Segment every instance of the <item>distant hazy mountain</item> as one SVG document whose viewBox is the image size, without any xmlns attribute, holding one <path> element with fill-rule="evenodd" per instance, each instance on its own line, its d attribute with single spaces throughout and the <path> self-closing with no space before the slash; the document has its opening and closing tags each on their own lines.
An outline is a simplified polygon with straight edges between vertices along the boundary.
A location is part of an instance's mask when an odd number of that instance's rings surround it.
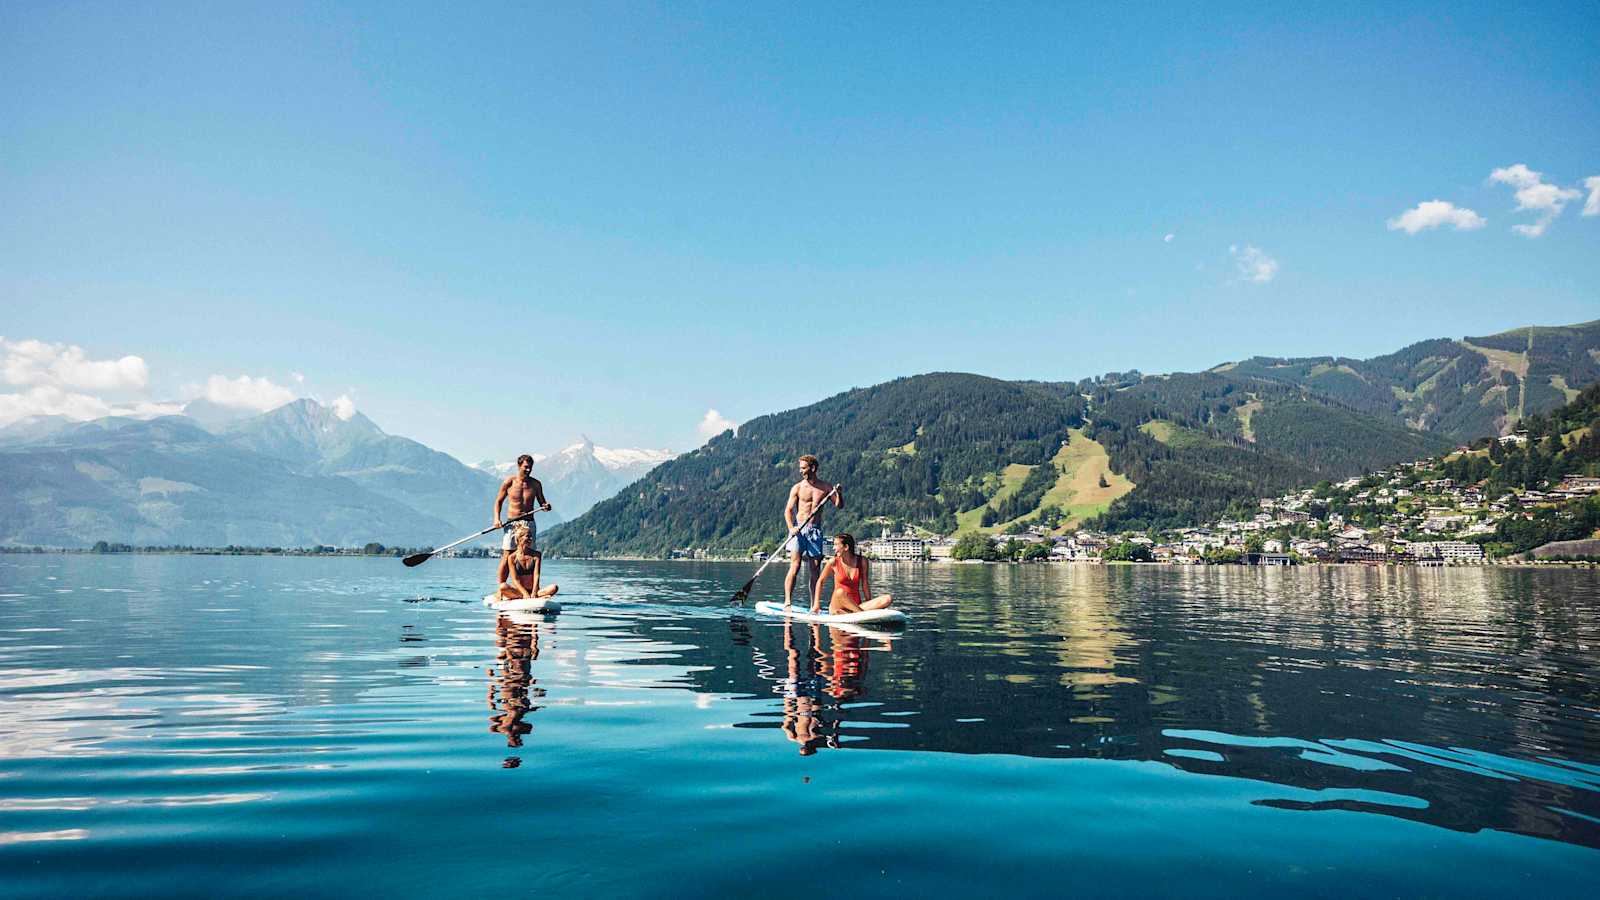
<svg viewBox="0 0 1600 900">
<path fill-rule="evenodd" d="M 491 522 L 492 503 L 498 484 L 492 476 L 462 464 L 455 458 L 407 438 L 388 435 L 364 415 L 352 409 L 347 417 L 310 399 L 302 399 L 225 428 L 221 435 L 234 445 L 291 463 L 300 472 L 348 478 L 366 489 L 451 524 L 454 529 L 464 533 L 476 530 Z M 449 535 L 442 535 L 434 540 L 442 542 Z"/>
<path fill-rule="evenodd" d="M 253 417 L 256 413 L 251 411 L 222 405 L 202 397 L 191 401 L 184 405 L 182 412 L 184 416 L 194 420 L 208 430 L 216 432 L 231 424 Z"/>
<path fill-rule="evenodd" d="M 0 543 L 81 546 L 101 540 L 136 544 L 253 545 L 295 546 L 376 542 L 414 546 L 437 545 L 488 524 L 498 480 L 417 442 L 387 434 L 358 411 L 344 415 L 310 400 L 298 400 L 263 414 L 205 429 L 194 419 L 177 415 L 146 421 L 110 417 L 87 423 L 25 420 L 0 432 Z"/>
<path fill-rule="evenodd" d="M 0 446 L 21 444 L 39 440 L 60 432 L 79 423 L 64 416 L 30 416 L 0 428 Z"/>
<path fill-rule="evenodd" d="M 260 546 L 357 545 L 372 541 L 413 546 L 438 543 L 460 533 L 460 524 L 427 514 L 345 478 L 310 473 L 288 461 L 249 450 L 205 430 L 185 417 L 165 417 L 147 421 L 112 418 L 74 425 L 31 443 L 0 448 L 0 544 L 85 546 L 101 540 L 139 545 Z"/>
<path fill-rule="evenodd" d="M 619 449 L 598 447 L 586 437 L 578 442 L 548 456 L 535 454 L 534 476 L 540 480 L 555 512 L 565 521 L 581 515 L 597 503 L 610 497 L 675 455 L 671 451 L 634 448 Z M 479 469 L 502 478 L 515 471 L 515 462 L 485 462 L 477 464 Z"/>
</svg>

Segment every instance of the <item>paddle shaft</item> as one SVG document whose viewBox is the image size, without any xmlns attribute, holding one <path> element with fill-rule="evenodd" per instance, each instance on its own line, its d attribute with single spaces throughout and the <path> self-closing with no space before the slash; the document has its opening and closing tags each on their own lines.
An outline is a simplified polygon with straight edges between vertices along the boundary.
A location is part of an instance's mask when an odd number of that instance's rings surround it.
<svg viewBox="0 0 1600 900">
<path fill-rule="evenodd" d="M 838 491 L 838 484 L 820 501 L 810 515 L 791 530 L 785 540 L 784 545 L 798 534 L 808 524 L 821 513 L 825 505 Z M 768 565 L 779 555 L 774 551 L 763 563 L 752 577 L 750 581 L 752 585 Z"/>
<path fill-rule="evenodd" d="M 502 523 L 489 526 L 478 532 L 460 539 L 444 546 L 413 557 L 409 557 L 404 561 L 410 565 L 417 565 L 434 555 L 503 528 L 505 524 L 518 521 L 531 520 L 538 511 L 537 509 L 508 519 Z"/>
</svg>

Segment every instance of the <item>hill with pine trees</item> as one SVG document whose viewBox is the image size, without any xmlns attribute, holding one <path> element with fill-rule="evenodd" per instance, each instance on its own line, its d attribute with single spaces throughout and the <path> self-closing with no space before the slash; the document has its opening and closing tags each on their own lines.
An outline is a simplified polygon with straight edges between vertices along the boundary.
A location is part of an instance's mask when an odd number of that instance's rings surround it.
<svg viewBox="0 0 1600 900">
<path fill-rule="evenodd" d="M 1475 439 L 1502 433 L 1577 398 L 1580 387 L 1600 379 L 1600 321 L 1571 326 L 1524 328 L 1489 336 L 1424 341 L 1374 359 L 1255 357 L 1195 373 L 1115 373 L 1074 382 L 1007 381 L 964 373 L 932 373 L 849 391 L 802 408 L 760 417 L 665 465 L 550 535 L 549 549 L 569 555 L 658 554 L 689 546 L 734 551 L 771 545 L 784 533 L 781 510 L 802 452 L 820 457 L 822 478 L 845 484 L 847 507 L 829 514 L 829 529 L 868 533 L 903 527 L 941 533 L 1010 530 L 1037 523 L 1060 529 L 1087 525 L 1112 530 L 1162 529 L 1206 521 L 1286 490 L 1434 455 Z"/>
</svg>

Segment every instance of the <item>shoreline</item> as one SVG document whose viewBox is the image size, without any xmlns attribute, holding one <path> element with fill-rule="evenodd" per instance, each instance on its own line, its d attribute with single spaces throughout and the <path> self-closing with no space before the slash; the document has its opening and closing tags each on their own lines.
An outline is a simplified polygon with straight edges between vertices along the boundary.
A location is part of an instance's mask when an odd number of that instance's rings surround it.
<svg viewBox="0 0 1600 900">
<path fill-rule="evenodd" d="M 1450 570 L 1504 568 L 1521 569 L 1600 569 L 1600 560 L 1508 560 L 1461 564 L 1419 565 L 1415 563 L 1303 562 L 1288 566 L 1249 565 L 1240 563 L 1202 564 L 1114 560 L 1081 560 L 1065 562 L 960 560 L 895 560 L 873 559 L 874 564 L 900 566 L 1008 566 L 1029 567 L 1116 566 L 1158 568 L 1202 568 L 1273 569 L 1285 568 L 1444 569 Z M 0 546 L 0 555 L 145 556 L 234 556 L 304 558 L 402 558 L 416 548 L 394 548 L 381 553 L 367 553 L 358 548 L 322 551 L 305 548 L 138 548 L 108 552 L 85 548 L 31 547 Z M 633 555 L 584 556 L 551 556 L 549 560 L 572 561 L 645 562 L 734 565 L 760 562 L 740 557 L 725 557 L 694 559 Z M 486 552 L 467 555 L 447 554 L 437 559 L 495 560 L 498 554 Z"/>
</svg>

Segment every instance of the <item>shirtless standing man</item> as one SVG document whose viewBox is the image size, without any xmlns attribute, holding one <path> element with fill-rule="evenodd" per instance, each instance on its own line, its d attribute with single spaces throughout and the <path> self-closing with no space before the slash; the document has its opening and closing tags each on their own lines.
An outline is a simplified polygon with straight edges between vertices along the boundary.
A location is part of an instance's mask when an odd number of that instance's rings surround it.
<svg viewBox="0 0 1600 900">
<path fill-rule="evenodd" d="M 501 505 L 507 502 L 507 515 L 510 520 L 533 510 L 548 511 L 552 508 L 543 495 L 542 484 L 531 476 L 533 458 L 526 453 L 517 458 L 518 472 L 505 480 L 500 487 L 494 502 L 493 519 L 495 525 L 502 527 L 504 532 L 498 582 L 504 584 L 509 568 L 509 560 L 515 547 L 514 530 L 519 521 L 502 522 Z M 525 520 L 532 538 L 529 549 L 536 555 L 537 525 L 531 516 Z"/>
<path fill-rule="evenodd" d="M 807 523 L 785 546 L 791 551 L 791 561 L 785 584 L 785 607 L 791 605 L 795 582 L 802 558 L 807 561 L 809 574 L 807 597 L 813 594 L 821 574 L 821 563 L 824 551 L 822 524 L 822 513 L 818 512 L 815 520 Z M 799 522 L 805 522 L 834 489 L 834 485 L 816 478 L 818 464 L 815 456 L 807 454 L 799 458 L 800 481 L 792 487 L 784 509 L 786 527 L 792 531 Z M 833 495 L 832 502 L 836 508 L 843 508 L 842 491 Z"/>
</svg>

